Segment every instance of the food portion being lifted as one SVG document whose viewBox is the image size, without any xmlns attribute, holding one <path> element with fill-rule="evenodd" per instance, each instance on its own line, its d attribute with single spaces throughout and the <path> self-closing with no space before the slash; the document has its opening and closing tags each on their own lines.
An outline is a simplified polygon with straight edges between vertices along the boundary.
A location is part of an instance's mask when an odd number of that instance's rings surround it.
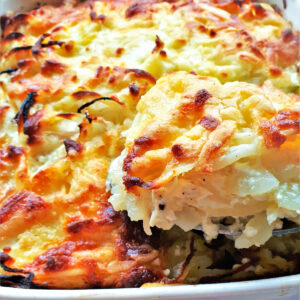
<svg viewBox="0 0 300 300">
<path fill-rule="evenodd" d="M 243 234 L 234 241 L 237 248 L 246 248 L 254 245 L 258 246 L 265 243 L 271 236 L 273 228 L 281 228 L 284 217 L 300 224 L 299 155 L 300 140 L 299 131 L 299 122 L 300 112 L 299 97 L 295 95 L 287 95 L 268 84 L 261 86 L 240 82 L 221 84 L 217 79 L 181 72 L 170 74 L 160 79 L 157 83 L 140 101 L 137 107 L 138 112 L 131 127 L 126 134 L 126 145 L 121 155 L 111 163 L 107 184 L 112 193 L 110 200 L 116 210 L 127 210 L 131 220 L 143 220 L 145 231 L 151 235 L 151 225 L 167 230 L 176 225 L 187 231 L 201 225 L 208 239 L 216 238 L 218 232 L 218 228 L 225 217 L 231 217 L 231 228 L 243 228 Z"/>
</svg>

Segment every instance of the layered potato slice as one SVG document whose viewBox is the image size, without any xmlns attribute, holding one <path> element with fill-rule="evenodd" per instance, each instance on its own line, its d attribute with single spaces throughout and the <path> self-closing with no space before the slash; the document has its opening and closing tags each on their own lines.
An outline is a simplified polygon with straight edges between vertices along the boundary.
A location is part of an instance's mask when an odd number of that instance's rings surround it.
<svg viewBox="0 0 300 300">
<path fill-rule="evenodd" d="M 236 241 L 236 247 L 240 248 L 263 244 L 270 238 L 272 229 L 280 226 L 279 219 L 285 217 L 299 221 L 300 198 L 299 181 L 300 138 L 299 133 L 300 127 L 299 120 L 300 114 L 299 97 L 295 95 L 287 95 L 268 84 L 261 86 L 240 82 L 222 84 L 215 78 L 203 77 L 183 72 L 176 72 L 161 78 L 157 83 L 140 101 L 137 107 L 138 112 L 131 127 L 127 132 L 125 148 L 120 156 L 113 161 L 110 167 L 108 182 L 112 195 L 109 200 L 116 210 L 127 210 L 131 220 L 143 220 L 145 231 L 151 235 L 151 226 L 169 229 L 175 224 L 188 231 L 200 224 L 209 238 L 217 237 L 218 218 L 228 217 L 239 218 L 250 218 L 242 235 Z"/>
</svg>

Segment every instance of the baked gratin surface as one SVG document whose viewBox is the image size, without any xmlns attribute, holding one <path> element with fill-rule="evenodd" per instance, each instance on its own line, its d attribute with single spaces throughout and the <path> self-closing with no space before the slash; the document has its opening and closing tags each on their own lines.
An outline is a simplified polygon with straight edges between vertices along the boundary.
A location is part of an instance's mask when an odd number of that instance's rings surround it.
<svg viewBox="0 0 300 300">
<path fill-rule="evenodd" d="M 188 272 L 170 270 L 171 265 L 191 266 L 191 254 L 204 265 L 193 262 L 198 269 L 205 269 L 201 276 L 224 275 L 211 280 L 219 281 L 232 275 L 221 266 L 211 267 L 222 271 L 206 271 L 215 261 L 215 249 L 207 250 L 204 240 L 191 234 L 171 235 L 168 243 L 160 243 L 159 233 L 146 237 L 139 223 L 130 222 L 126 214 L 115 211 L 108 201 L 110 194 L 105 185 L 111 160 L 119 156 L 124 147 L 126 132 L 131 126 L 139 99 L 166 73 L 182 70 L 204 76 L 213 76 L 222 83 L 238 80 L 262 85 L 267 80 L 276 87 L 295 94 L 299 93 L 299 36 L 285 20 L 269 6 L 256 4 L 246 1 L 220 0 L 200 1 L 91 1 L 78 4 L 67 2 L 59 7 L 45 6 L 27 13 L 14 15 L 9 13 L 1 18 L 0 107 L 0 247 L 3 251 L 0 257 L 2 269 L 1 285 L 13 284 L 26 287 L 37 285 L 52 288 L 124 287 L 139 286 L 146 282 L 170 281 L 167 276 L 178 282 L 199 282 L 199 273 L 194 273 L 186 280 Z M 288 274 L 296 271 L 292 258 L 286 256 L 278 267 L 281 273 Z M 253 275 L 264 276 L 276 271 L 271 266 L 275 264 L 272 257 Z M 284 255 L 298 248 L 296 243 L 275 252 Z M 169 253 L 172 249 L 185 249 L 172 261 Z M 261 249 L 254 260 L 257 264 L 268 255 Z M 245 253 L 239 257 L 252 256 Z M 204 254 L 208 257 L 199 260 Z M 177 244 L 183 239 L 182 245 Z"/>
</svg>

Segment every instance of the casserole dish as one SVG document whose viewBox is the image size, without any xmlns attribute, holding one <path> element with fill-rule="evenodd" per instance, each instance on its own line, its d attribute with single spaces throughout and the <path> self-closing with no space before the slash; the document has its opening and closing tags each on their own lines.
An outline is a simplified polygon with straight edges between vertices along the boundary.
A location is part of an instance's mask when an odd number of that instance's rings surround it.
<svg viewBox="0 0 300 300">
<path fill-rule="evenodd" d="M 194 299 L 204 299 L 209 297 L 218 299 L 221 297 L 225 299 L 239 299 L 242 295 L 246 299 L 253 299 L 253 297 L 260 299 L 276 299 L 280 297 L 284 299 L 295 299 L 299 298 L 299 275 L 281 278 L 261 280 L 257 281 L 220 284 L 190 286 L 145 288 L 136 290 L 137 289 L 94 290 L 72 291 L 66 291 L 32 290 L 26 291 L 15 289 L 5 288 L 1 288 L 0 293 L 4 299 L 30 299 L 34 298 L 41 299 L 70 299 L 74 298 L 93 299 L 117 299 L 121 298 L 136 299 L 144 298 L 147 299 Z M 30 1 L 26 1 L 26 6 L 18 6 L 18 1 L 2 1 L 1 8 L 3 12 L 9 10 L 25 10 L 30 8 Z M 292 18 L 293 15 L 297 17 L 297 1 L 289 1 L 286 16 Z"/>
</svg>

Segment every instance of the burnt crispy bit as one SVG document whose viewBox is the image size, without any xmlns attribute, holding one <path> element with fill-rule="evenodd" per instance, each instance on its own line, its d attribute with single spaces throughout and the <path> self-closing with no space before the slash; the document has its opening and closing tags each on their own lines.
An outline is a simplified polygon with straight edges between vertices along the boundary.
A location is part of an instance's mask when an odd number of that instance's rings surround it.
<svg viewBox="0 0 300 300">
<path fill-rule="evenodd" d="M 142 146 L 146 146 L 148 147 L 152 145 L 153 143 L 153 142 L 150 138 L 142 136 L 142 137 L 139 138 L 135 140 L 135 145 Z"/>
<path fill-rule="evenodd" d="M 162 56 L 164 58 L 168 57 L 167 56 L 167 54 L 165 50 L 161 50 L 159 53 L 161 57 Z"/>
<path fill-rule="evenodd" d="M 182 147 L 183 146 L 181 146 L 177 144 L 176 144 L 172 146 L 171 150 L 173 154 L 176 159 L 180 159 L 184 157 L 184 151 Z"/>
<path fill-rule="evenodd" d="M 125 50 L 124 48 L 117 48 L 116 50 L 116 54 L 117 56 L 121 56 L 122 54 Z"/>
<path fill-rule="evenodd" d="M 102 97 L 94 99 L 93 100 L 84 104 L 78 108 L 77 112 L 80 113 L 82 112 L 82 110 L 99 101 L 113 101 L 121 105 L 122 105 L 118 100 L 114 99 L 111 97 Z"/>
<path fill-rule="evenodd" d="M 69 154 L 70 151 L 74 151 L 78 153 L 82 151 L 83 149 L 83 148 L 82 144 L 79 143 L 75 141 L 67 139 L 68 140 L 64 140 L 64 143 L 67 154 Z"/>
<path fill-rule="evenodd" d="M 20 128 L 28 118 L 29 112 L 31 107 L 34 105 L 37 94 L 36 92 L 29 92 L 25 100 L 23 102 L 18 113 L 16 115 L 14 119 L 18 125 L 19 129 L 21 129 Z"/>
<path fill-rule="evenodd" d="M 90 125 L 91 124 L 93 120 L 92 116 L 91 118 L 87 111 L 85 111 L 85 117 L 88 121 Z"/>
<path fill-rule="evenodd" d="M 135 186 L 144 187 L 145 183 L 141 178 L 133 176 L 129 176 L 127 175 L 123 177 L 123 182 L 127 190 L 128 190 L 133 187 Z"/>
<path fill-rule="evenodd" d="M 154 282 L 158 280 L 158 277 L 150 270 L 142 266 L 140 266 L 130 270 L 124 277 L 121 281 L 121 282 L 117 284 L 117 287 L 122 287 L 126 288 L 133 287 L 139 287 L 145 283 Z"/>
<path fill-rule="evenodd" d="M 129 91 L 131 95 L 135 97 L 139 95 L 139 87 L 134 84 L 136 83 L 131 83 L 129 86 Z"/>
<path fill-rule="evenodd" d="M 126 18 L 131 18 L 137 15 L 138 14 L 143 13 L 145 9 L 143 4 L 137 2 L 135 3 L 130 6 L 129 7 L 126 11 L 125 14 Z"/>
<path fill-rule="evenodd" d="M 28 276 L 18 275 L 4 274 L 6 275 L 0 275 L 0 286 L 12 287 L 19 288 L 34 288 L 38 287 L 37 285 L 33 283 L 34 275 L 32 272 L 28 272 L 24 270 L 20 269 L 12 268 L 8 267 L 5 263 L 10 260 L 11 260 L 11 257 L 5 253 L 0 253 L 0 267 L 5 271 L 11 273 L 28 274 Z"/>
<path fill-rule="evenodd" d="M 10 55 L 18 52 L 23 51 L 31 50 L 32 48 L 32 46 L 30 45 L 28 46 L 26 46 L 16 47 L 10 50 L 8 55 Z"/>
<path fill-rule="evenodd" d="M 94 21 L 97 19 L 97 15 L 95 11 L 91 11 L 90 14 L 90 18 L 93 22 Z"/>
<path fill-rule="evenodd" d="M 7 150 L 7 156 L 9 159 L 13 159 L 23 154 L 24 154 L 24 148 L 19 147 L 11 145 L 10 144 L 7 148 L 8 152 Z"/>
<path fill-rule="evenodd" d="M 132 148 L 126 157 L 125 157 L 123 165 L 123 171 L 128 172 L 130 171 L 131 166 L 132 162 L 134 159 L 134 158 L 138 156 L 138 155 L 135 150 L 134 147 L 133 150 Z"/>
<path fill-rule="evenodd" d="M 90 17 L 92 21 L 100 21 L 102 22 L 106 20 L 106 16 L 102 14 L 101 14 L 97 16 L 97 15 L 95 11 L 91 11 L 90 13 Z"/>
<path fill-rule="evenodd" d="M 282 33 L 282 38 L 283 42 L 287 43 L 292 41 L 294 37 L 293 31 L 289 28 L 285 29 Z"/>
<path fill-rule="evenodd" d="M 153 140 L 152 140 L 147 137 L 143 137 L 143 136 L 135 140 L 134 145 L 134 147 L 133 147 L 125 158 L 124 160 L 123 169 L 126 172 L 130 172 L 131 165 L 134 158 L 140 155 L 153 144 Z"/>
<path fill-rule="evenodd" d="M 46 33 L 47 34 L 43 34 L 34 45 L 33 47 L 32 45 L 32 51 L 33 55 L 38 55 L 40 53 L 41 49 L 41 48 L 45 48 L 57 45 L 57 46 L 61 46 L 65 43 L 62 41 L 55 41 L 51 40 L 46 43 L 43 43 L 46 38 L 50 37 L 50 34 Z"/>
<path fill-rule="evenodd" d="M 158 52 L 160 50 L 164 47 L 164 44 L 161 40 L 157 34 L 156 36 L 155 43 L 155 47 L 153 48 L 152 53 Z"/>
<path fill-rule="evenodd" d="M 40 122 L 43 115 L 43 110 L 40 110 L 28 118 L 24 124 L 23 129 L 24 134 L 28 135 L 27 143 L 30 145 L 30 144 L 34 144 L 40 142 L 40 139 L 39 132 L 41 128 L 41 124 Z"/>
<path fill-rule="evenodd" d="M 11 20 L 8 16 L 4 15 L 3 14 L 0 18 L 0 26 L 2 34 L 1 35 L 2 39 L 4 36 L 4 32 L 6 27 L 11 21 Z"/>
<path fill-rule="evenodd" d="M 94 223 L 95 222 L 91 219 L 84 219 L 86 220 L 82 220 L 74 221 L 69 224 L 68 224 L 66 229 L 68 233 L 72 234 L 76 234 L 80 233 L 83 229 L 90 227 L 90 225 Z"/>
<path fill-rule="evenodd" d="M 73 252 L 76 248 L 76 243 L 69 241 L 68 241 L 57 247 L 53 248 L 50 249 L 43 254 L 37 257 L 34 262 L 33 261 L 32 267 L 36 268 L 40 268 L 44 270 L 45 272 L 60 271 L 67 269 L 71 261 Z"/>
<path fill-rule="evenodd" d="M 211 37 L 212 38 L 216 37 L 217 34 L 216 30 L 212 29 L 209 31 L 210 38 Z"/>
<path fill-rule="evenodd" d="M 215 129 L 216 129 L 219 124 L 219 121 L 213 117 L 211 116 L 207 116 L 203 117 L 200 121 L 199 124 L 205 128 L 206 129 L 211 131 Z"/>
<path fill-rule="evenodd" d="M 198 91 L 195 96 L 194 101 L 197 107 L 201 108 L 210 97 L 212 97 L 210 93 L 206 90 L 204 89 L 202 89 Z"/>
<path fill-rule="evenodd" d="M 265 145 L 268 149 L 275 148 L 279 148 L 286 140 L 286 136 L 281 134 L 278 127 L 273 124 L 269 121 L 267 120 L 263 120 L 260 122 L 260 126 L 262 134 L 264 139 Z"/>
<path fill-rule="evenodd" d="M 10 74 L 15 72 L 19 69 L 17 68 L 11 68 L 7 69 L 3 71 L 0 72 L 0 75 L 5 74 Z"/>
<path fill-rule="evenodd" d="M 12 32 L 10 33 L 6 36 L 5 36 L 4 40 L 7 41 L 17 40 L 22 38 L 25 36 L 22 33 L 18 32 Z"/>
<path fill-rule="evenodd" d="M 148 253 L 153 249 L 157 249 L 161 246 L 160 239 L 161 235 L 159 229 L 155 227 L 152 228 L 152 235 L 148 235 L 144 232 L 143 225 L 142 221 L 135 222 L 130 220 L 126 211 L 119 212 L 122 220 L 122 224 L 119 231 L 120 237 L 118 243 L 118 250 L 121 260 L 129 259 L 133 252 L 138 253 L 143 253 L 147 252 Z"/>
<path fill-rule="evenodd" d="M 156 83 L 156 79 L 149 73 L 144 70 L 138 69 L 126 69 L 126 71 L 124 72 L 128 73 L 132 72 L 137 78 L 144 78 L 148 80 L 152 83 L 154 84 Z"/>
<path fill-rule="evenodd" d="M 131 176 L 127 175 L 123 177 L 123 182 L 127 190 L 128 190 L 136 186 L 141 187 L 147 189 L 151 189 L 153 186 L 153 182 L 149 181 L 148 182 L 144 182 L 141 178 L 133 176 Z"/>
</svg>

